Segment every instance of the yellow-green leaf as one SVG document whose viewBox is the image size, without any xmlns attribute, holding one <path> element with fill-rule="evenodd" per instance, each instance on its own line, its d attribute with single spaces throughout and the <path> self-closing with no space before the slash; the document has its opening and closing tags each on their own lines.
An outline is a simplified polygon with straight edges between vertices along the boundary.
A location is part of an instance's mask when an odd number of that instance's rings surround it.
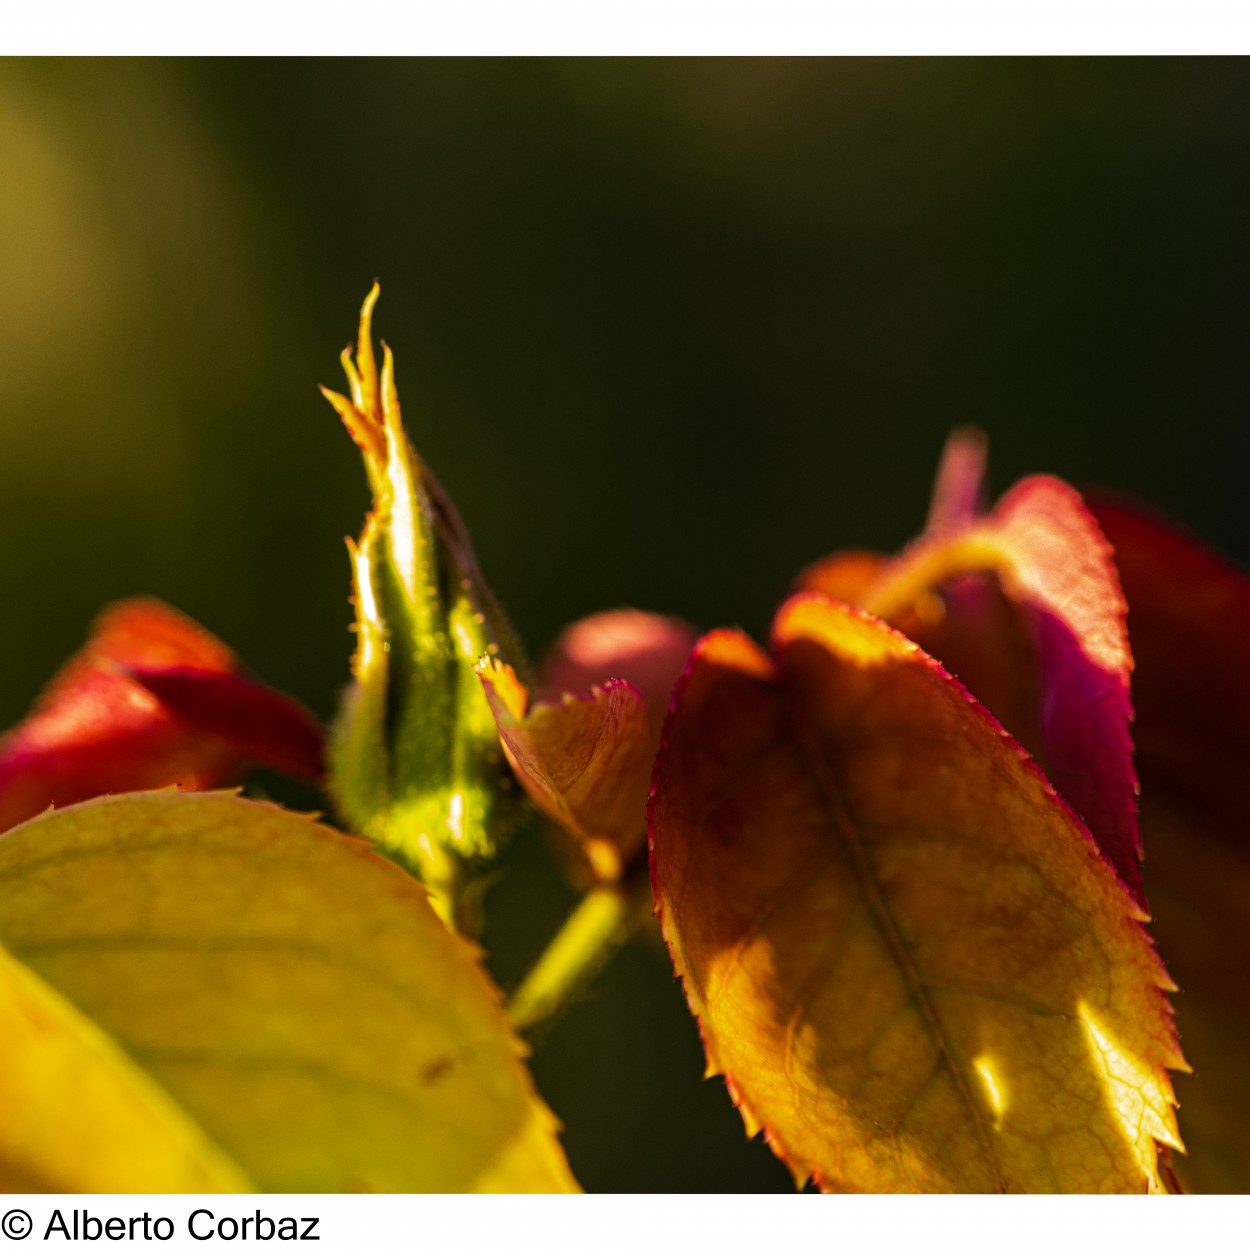
<svg viewBox="0 0 1250 1250">
<path fill-rule="evenodd" d="M 91 801 L 32 820 L 0 838 L 0 942 L 117 1042 L 259 1187 L 279 1191 L 370 1190 L 394 1191 L 565 1190 L 576 1187 L 555 1137 L 554 1118 L 536 1096 L 494 988 L 479 966 L 477 952 L 435 918 L 422 885 L 360 843 L 298 815 L 230 795 L 158 792 Z M 46 1114 L 61 1115 L 74 1087 L 54 1091 Z M 153 1188 L 147 1176 L 117 1188 Z"/>
<path fill-rule="evenodd" d="M 251 1184 L 168 1097 L 113 1041 L 31 971 L 0 946 L 0 1037 L 3 1041 L 0 1084 L 0 1192 L 230 1192 L 248 1189 Z"/>
<path fill-rule="evenodd" d="M 875 618 L 819 596 L 798 596 L 778 614 L 771 657 L 741 634 L 720 630 L 701 641 L 678 688 L 657 767 L 650 822 L 653 876 L 665 934 L 703 1034 L 711 1071 L 724 1073 L 751 1133 L 761 1128 L 800 1182 L 812 1175 L 825 1189 L 858 1191 L 1140 1191 L 1161 1189 L 1159 1150 L 1179 1146 L 1168 1068 L 1183 1067 L 1164 990 L 1171 985 L 1139 921 L 1144 918 L 1084 828 L 1007 735 L 929 656 Z"/>
</svg>

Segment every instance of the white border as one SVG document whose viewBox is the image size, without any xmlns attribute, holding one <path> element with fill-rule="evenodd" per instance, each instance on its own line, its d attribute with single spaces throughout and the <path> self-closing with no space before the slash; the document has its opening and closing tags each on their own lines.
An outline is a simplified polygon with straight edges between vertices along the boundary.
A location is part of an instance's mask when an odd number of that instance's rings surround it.
<svg viewBox="0 0 1250 1250">
<path fill-rule="evenodd" d="M 977 0 L 707 0 L 398 0 L 365 6 L 313 0 L 7 0 L 0 36 L 0 51 L 8 55 L 93 54 L 192 55 L 674 55 L 1222 55 L 1250 52 L 1250 7 L 1237 0 L 1193 0 L 1185 4 L 1155 0 Z"/>
<path fill-rule="evenodd" d="M 197 1238 L 233 1223 L 235 1235 L 223 1243 L 237 1250 L 273 1249 L 291 1242 L 239 1236 L 244 1218 L 259 1214 L 275 1222 L 292 1218 L 301 1232 L 312 1219 L 318 1250 L 384 1250 L 389 1247 L 469 1247 L 484 1250 L 763 1250 L 767 1247 L 922 1247 L 926 1250 L 1054 1250 L 1105 1250 L 1118 1246 L 1244 1245 L 1250 1199 L 1241 1197 L 1100 1199 L 1095 1197 L 847 1197 L 807 1195 L 597 1196 L 491 1196 L 353 1195 L 164 1196 L 0 1195 L 0 1214 L 25 1211 L 33 1223 L 32 1234 L 19 1242 L 0 1237 L 0 1248 L 70 1244 L 59 1232 L 44 1240 L 56 1210 L 67 1228 L 79 1212 L 79 1242 L 83 1241 L 83 1212 L 95 1220 L 166 1217 L 175 1231 L 168 1241 L 120 1239 L 123 1244 L 221 1250 L 222 1237 Z M 98 1247 L 120 1242 L 103 1237 L 90 1243 Z"/>
</svg>

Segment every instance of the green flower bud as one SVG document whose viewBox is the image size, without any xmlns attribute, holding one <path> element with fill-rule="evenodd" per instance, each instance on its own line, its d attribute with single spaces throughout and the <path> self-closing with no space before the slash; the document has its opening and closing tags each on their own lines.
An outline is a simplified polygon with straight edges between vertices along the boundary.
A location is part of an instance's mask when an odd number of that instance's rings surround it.
<svg viewBox="0 0 1250 1250">
<path fill-rule="evenodd" d="M 348 347 L 342 356 L 351 398 L 322 388 L 363 453 L 375 501 L 358 542 L 348 544 L 352 563 L 357 642 L 351 687 L 347 690 L 330 745 L 330 788 L 345 822 L 415 870 L 431 889 L 435 906 L 450 924 L 472 927 L 473 873 L 493 855 L 510 825 L 517 795 L 475 666 L 482 657 L 516 652 L 515 641 L 478 570 L 464 526 L 451 501 L 410 444 L 403 429 L 390 350 L 384 346 L 380 375 L 372 348 L 370 319 L 379 292 L 376 284 L 363 304 L 355 362 Z"/>
</svg>

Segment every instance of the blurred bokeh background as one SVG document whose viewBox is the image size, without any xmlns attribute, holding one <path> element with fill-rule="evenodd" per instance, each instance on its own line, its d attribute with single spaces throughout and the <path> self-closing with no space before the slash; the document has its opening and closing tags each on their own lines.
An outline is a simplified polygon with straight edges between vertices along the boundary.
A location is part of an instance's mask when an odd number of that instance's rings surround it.
<svg viewBox="0 0 1250 1250">
<path fill-rule="evenodd" d="M 1146 496 L 1246 564 L 1250 525 L 1244 518 L 1250 387 L 1250 67 L 1243 60 L 599 61 L 1 61 L 0 100 L 0 725 L 15 722 L 104 602 L 139 591 L 161 595 L 231 642 L 259 673 L 329 717 L 348 669 L 348 569 L 342 538 L 358 530 L 368 497 L 359 458 L 314 384 L 340 385 L 338 358 L 372 278 L 383 281 L 377 328 L 395 349 L 408 428 L 467 516 L 483 567 L 534 656 L 574 617 L 625 603 L 761 633 L 797 568 L 842 545 L 896 548 L 922 525 L 932 469 L 948 428 L 971 421 L 989 431 L 994 489 L 1041 470 Z M 748 1142 L 720 1081 L 703 1082 L 701 1048 L 662 949 L 638 941 L 548 1036 L 533 1060 L 540 1087 L 563 1121 L 573 1167 L 587 1188 L 660 1191 L 788 1188 L 788 1177 L 759 1142 Z M 534 835 L 507 851 L 484 934 L 498 976 L 515 980 L 570 900 Z"/>
</svg>

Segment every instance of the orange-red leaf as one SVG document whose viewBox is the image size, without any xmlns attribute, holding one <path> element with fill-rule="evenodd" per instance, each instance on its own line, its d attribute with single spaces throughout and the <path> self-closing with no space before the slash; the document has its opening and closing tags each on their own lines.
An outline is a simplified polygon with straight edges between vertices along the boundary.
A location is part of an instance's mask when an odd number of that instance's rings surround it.
<svg viewBox="0 0 1250 1250">
<path fill-rule="evenodd" d="M 529 704 L 528 694 L 510 666 L 494 659 L 483 661 L 478 670 L 506 752 L 517 777 L 538 806 L 574 837 L 598 878 L 611 880 L 619 876 L 625 863 L 644 843 L 646 795 L 655 745 L 648 730 L 646 710 L 640 693 L 626 681 L 611 681 L 581 697 L 569 695 L 557 702 Z"/>
<path fill-rule="evenodd" d="M 697 635 L 682 621 L 629 608 L 589 616 L 566 628 L 543 664 L 534 699 L 509 666 L 495 660 L 481 662 L 478 670 L 512 768 L 536 804 L 564 830 L 600 880 L 615 880 L 642 850 L 645 839 L 645 812 L 651 770 L 672 688 Z"/>
<path fill-rule="evenodd" d="M 176 785 L 191 789 L 210 788 L 235 778 L 249 760 L 313 779 L 319 774 L 321 731 L 314 718 L 296 703 L 239 675 L 239 664 L 229 648 L 183 615 L 155 599 L 133 599 L 114 605 L 100 617 L 86 646 L 54 677 L 28 718 L 0 739 L 0 830 L 18 823 L 55 804 L 62 805 L 103 794 Z"/>
<path fill-rule="evenodd" d="M 678 687 L 656 770 L 650 816 L 653 880 L 664 931 L 704 1038 L 711 1071 L 724 1072 L 751 1132 L 761 1127 L 795 1174 L 835 1190 L 1147 1190 L 1161 1187 L 1157 1148 L 1178 1145 L 1168 1068 L 1183 1067 L 1164 990 L 1170 985 L 1141 924 L 1142 916 L 1088 834 L 1012 740 L 934 661 L 880 621 L 818 595 L 792 599 L 777 616 L 771 657 L 737 632 L 719 631 L 701 640 Z"/>
</svg>

